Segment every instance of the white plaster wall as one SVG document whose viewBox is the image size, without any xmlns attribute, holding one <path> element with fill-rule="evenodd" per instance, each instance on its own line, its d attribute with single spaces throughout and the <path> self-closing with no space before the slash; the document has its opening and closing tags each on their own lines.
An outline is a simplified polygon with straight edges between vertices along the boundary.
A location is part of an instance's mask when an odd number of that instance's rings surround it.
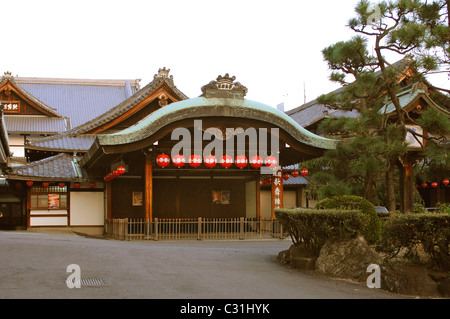
<svg viewBox="0 0 450 319">
<path fill-rule="evenodd" d="M 68 225 L 68 221 L 67 217 L 62 216 L 54 217 L 35 217 L 31 216 L 30 219 L 30 226 L 66 226 Z"/>
<path fill-rule="evenodd" d="M 104 225 L 104 199 L 103 192 L 70 192 L 70 226 L 99 226 Z"/>
</svg>

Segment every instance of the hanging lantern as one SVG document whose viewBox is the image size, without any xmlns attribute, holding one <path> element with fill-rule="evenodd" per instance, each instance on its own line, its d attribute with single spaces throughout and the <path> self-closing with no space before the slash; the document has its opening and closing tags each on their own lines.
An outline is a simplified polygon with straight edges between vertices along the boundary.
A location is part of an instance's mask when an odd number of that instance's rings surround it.
<svg viewBox="0 0 450 319">
<path fill-rule="evenodd" d="M 260 186 L 262 186 L 264 182 L 261 180 L 260 181 Z"/>
<path fill-rule="evenodd" d="M 220 161 L 220 165 L 225 168 L 229 168 L 233 163 L 233 159 L 232 157 L 228 155 L 224 155 L 224 157 L 223 155 Z"/>
<path fill-rule="evenodd" d="M 117 168 L 113 170 L 112 173 L 114 176 L 115 177 L 119 176 L 120 175 L 121 175 L 118 170 Z"/>
<path fill-rule="evenodd" d="M 200 166 L 202 162 L 202 160 L 201 156 L 194 154 L 190 156 L 188 162 L 190 166 L 195 168 L 196 167 Z"/>
<path fill-rule="evenodd" d="M 75 182 L 74 185 L 75 188 L 80 188 L 81 186 L 82 185 L 78 182 Z"/>
<path fill-rule="evenodd" d="M 431 185 L 432 187 L 436 188 L 438 185 L 438 183 L 436 182 L 432 182 Z"/>
<path fill-rule="evenodd" d="M 250 165 L 254 168 L 259 168 L 261 167 L 263 163 L 263 159 L 259 156 L 252 156 L 250 159 Z"/>
<path fill-rule="evenodd" d="M 33 185 L 33 181 L 27 181 L 26 184 L 27 186 L 31 187 Z"/>
<path fill-rule="evenodd" d="M 164 154 L 161 154 L 157 156 L 156 161 L 157 165 L 163 168 L 169 165 L 170 161 L 170 157 L 168 155 Z"/>
<path fill-rule="evenodd" d="M 288 180 L 290 178 L 290 174 L 288 173 L 284 173 L 283 175 L 283 179 L 286 180 Z"/>
<path fill-rule="evenodd" d="M 90 182 L 89 186 L 90 188 L 94 188 L 96 185 L 96 183 L 94 182 Z"/>
<path fill-rule="evenodd" d="M 427 188 L 428 184 L 425 182 L 423 183 L 422 184 L 421 186 L 424 188 Z"/>
<path fill-rule="evenodd" d="M 296 170 L 294 170 L 291 172 L 291 176 L 294 177 L 298 177 L 299 176 L 299 172 Z"/>
<path fill-rule="evenodd" d="M 302 176 L 304 176 L 308 175 L 308 170 L 306 169 L 301 169 L 300 173 L 301 173 Z"/>
<path fill-rule="evenodd" d="M 448 185 L 450 181 L 448 180 L 450 179 L 445 178 L 447 179 L 443 179 L 442 183 L 446 186 Z"/>
<path fill-rule="evenodd" d="M 216 166 L 217 162 L 217 160 L 215 156 L 213 155 L 207 155 L 204 160 L 205 166 L 210 167 L 208 168 L 212 168 Z"/>
<path fill-rule="evenodd" d="M 49 187 L 49 183 L 47 182 L 43 182 L 42 185 L 44 187 Z"/>
<path fill-rule="evenodd" d="M 271 184 L 271 177 L 269 177 L 264 181 L 264 185 L 268 185 Z"/>
<path fill-rule="evenodd" d="M 65 183 L 62 182 L 57 185 L 61 188 L 64 188 L 65 187 Z"/>
<path fill-rule="evenodd" d="M 183 166 L 184 166 L 186 161 L 184 156 L 179 154 L 175 155 L 174 155 L 172 159 L 173 165 L 179 168 Z"/>
<path fill-rule="evenodd" d="M 245 167 L 246 166 L 248 162 L 246 156 L 240 155 L 241 156 L 237 156 L 235 160 L 235 165 L 241 169 Z"/>
<path fill-rule="evenodd" d="M 268 167 L 273 168 L 277 166 L 277 158 L 274 156 L 269 156 L 265 158 L 264 164 Z"/>
<path fill-rule="evenodd" d="M 126 171 L 125 167 L 121 166 L 120 166 L 116 168 L 118 173 L 120 174 L 118 175 L 121 175 L 125 173 Z"/>
</svg>

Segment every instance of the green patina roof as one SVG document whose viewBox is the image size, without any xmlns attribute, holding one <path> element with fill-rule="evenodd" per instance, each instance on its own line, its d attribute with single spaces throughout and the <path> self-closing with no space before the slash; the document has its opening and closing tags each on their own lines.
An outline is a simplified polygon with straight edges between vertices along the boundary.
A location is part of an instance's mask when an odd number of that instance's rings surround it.
<svg viewBox="0 0 450 319">
<path fill-rule="evenodd" d="M 428 93 L 428 89 L 423 83 L 419 82 L 398 93 L 397 96 L 402 109 L 409 107 L 410 103 L 416 101 L 420 97 L 424 98 L 427 102 L 430 105 L 445 114 L 450 115 L 448 111 L 437 104 L 432 100 Z M 379 111 L 382 114 L 388 114 L 392 113 L 396 111 L 394 104 L 390 101 L 384 105 Z"/>
<path fill-rule="evenodd" d="M 264 121 L 270 123 L 279 127 L 287 132 L 298 141 L 310 146 L 322 149 L 334 149 L 339 141 L 321 137 L 310 132 L 302 127 L 290 117 L 283 112 L 265 104 L 241 98 L 217 97 L 200 97 L 181 101 L 168 105 L 154 112 L 133 126 L 117 133 L 105 134 L 99 134 L 98 138 L 100 145 L 116 145 L 133 143 L 149 137 L 168 124 L 181 120 L 192 118 L 193 120 L 203 117 L 211 117 L 215 116 L 228 117 L 241 117 Z"/>
</svg>

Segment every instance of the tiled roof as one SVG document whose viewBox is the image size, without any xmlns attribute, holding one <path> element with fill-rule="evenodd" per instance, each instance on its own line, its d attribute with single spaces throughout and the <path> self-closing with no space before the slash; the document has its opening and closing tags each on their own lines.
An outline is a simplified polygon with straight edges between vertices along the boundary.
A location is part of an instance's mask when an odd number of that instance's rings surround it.
<svg viewBox="0 0 450 319">
<path fill-rule="evenodd" d="M 37 139 L 30 141 L 26 148 L 29 149 L 66 150 L 71 150 L 85 151 L 90 148 L 95 139 L 94 135 L 86 135 L 86 133 L 96 128 L 117 118 L 131 109 L 148 96 L 164 83 L 166 83 L 182 100 L 189 98 L 174 85 L 172 77 L 164 77 L 155 75 L 154 80 L 140 90 L 124 101 L 120 103 L 111 109 L 96 117 L 86 123 L 60 134 L 54 136 Z"/>
<path fill-rule="evenodd" d="M 23 180 L 27 179 L 52 181 L 63 180 L 67 181 L 72 180 L 77 180 L 82 178 L 78 165 L 74 161 L 74 156 L 67 154 L 62 153 L 24 165 L 12 167 L 7 174 L 7 179 L 18 179 Z"/>
<path fill-rule="evenodd" d="M 71 127 L 75 127 L 87 122 L 104 113 L 128 98 L 139 90 L 139 80 L 99 80 L 65 79 L 33 78 L 15 77 L 13 81 L 25 91 L 52 108 L 61 115 L 70 119 L 70 123 Z"/>
<path fill-rule="evenodd" d="M 304 144 L 321 149 L 331 149 L 335 148 L 338 141 L 322 137 L 312 133 L 300 126 L 291 118 L 284 113 L 270 106 L 255 101 L 244 99 L 199 97 L 170 104 L 152 113 L 136 124 L 126 129 L 116 133 L 104 134 L 99 134 L 97 137 L 100 145 L 113 145 L 133 143 L 147 138 L 169 123 L 182 119 L 195 118 L 214 115 L 214 116 L 237 117 L 249 117 L 256 120 L 267 121 L 282 128 L 298 141 Z"/>
<path fill-rule="evenodd" d="M 70 151 L 77 151 L 81 152 L 89 150 L 95 140 L 95 135 L 89 135 L 71 136 L 66 134 L 57 135 L 36 139 L 29 141 L 25 148 L 27 149 L 42 150 L 48 150 L 65 152 Z"/>
<path fill-rule="evenodd" d="M 421 98 L 427 101 L 427 103 L 444 114 L 448 116 L 450 115 L 450 111 L 444 107 L 434 102 L 428 93 L 428 89 L 425 83 L 421 82 L 414 83 L 415 84 L 405 88 L 404 90 L 398 93 L 398 100 L 400 104 L 401 108 L 406 108 L 411 105 L 412 102 L 416 101 Z M 378 111 L 382 114 L 389 114 L 395 112 L 395 107 L 393 103 L 389 101 Z"/>
<path fill-rule="evenodd" d="M 6 124 L 4 120 L 4 116 L 1 109 L 1 105 L 0 107 L 0 164 L 3 164 L 7 162 L 7 158 L 10 156 L 9 143 L 9 138 L 8 136 Z"/>
<path fill-rule="evenodd" d="M 16 115 L 5 115 L 4 117 L 9 133 L 31 133 L 56 134 L 64 131 L 68 128 L 66 126 L 67 124 L 66 119 L 57 117 L 32 116 Z"/>
</svg>

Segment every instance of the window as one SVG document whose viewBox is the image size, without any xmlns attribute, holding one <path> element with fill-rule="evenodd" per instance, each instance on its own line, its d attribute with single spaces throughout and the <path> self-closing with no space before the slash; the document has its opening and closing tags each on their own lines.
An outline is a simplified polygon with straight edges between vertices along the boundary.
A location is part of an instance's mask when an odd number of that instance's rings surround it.
<svg viewBox="0 0 450 319">
<path fill-rule="evenodd" d="M 50 186 L 45 188 L 43 187 L 32 187 L 31 190 L 31 202 L 30 200 L 31 209 L 68 209 L 68 203 L 67 186 L 63 187 L 55 186 Z"/>
</svg>

